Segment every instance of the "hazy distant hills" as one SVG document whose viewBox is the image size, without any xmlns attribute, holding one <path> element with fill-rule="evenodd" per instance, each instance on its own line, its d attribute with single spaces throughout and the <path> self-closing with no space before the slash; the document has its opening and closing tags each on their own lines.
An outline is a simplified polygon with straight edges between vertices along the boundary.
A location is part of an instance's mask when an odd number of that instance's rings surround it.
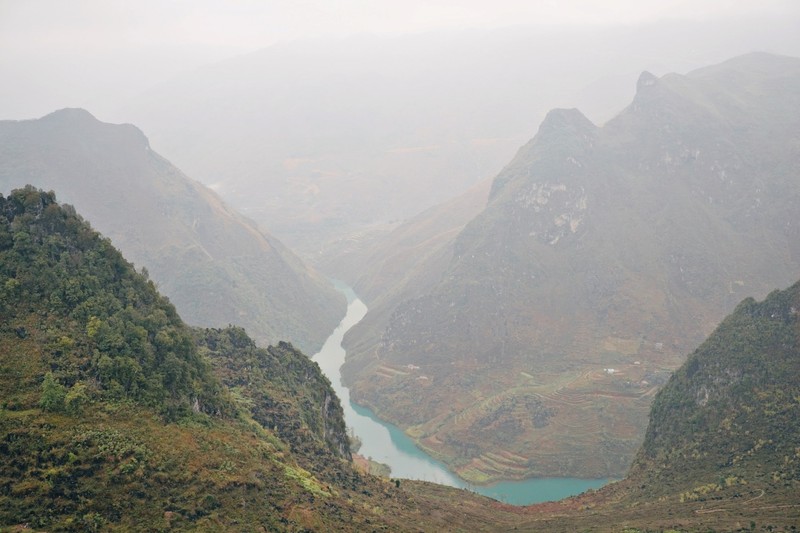
<svg viewBox="0 0 800 533">
<path fill-rule="evenodd" d="M 491 180 L 485 179 L 456 198 L 427 210 L 400 225 L 387 236 L 366 249 L 367 257 L 354 256 L 353 264 L 357 259 L 361 264 L 357 270 L 354 264 L 349 267 L 350 272 L 361 271 L 362 273 L 354 287 L 359 296 L 372 303 L 392 297 L 395 290 L 416 291 L 423 295 L 431 282 L 414 277 L 426 272 L 436 275 L 442 268 L 438 266 L 425 267 L 426 263 L 437 260 L 452 243 L 453 239 L 464 225 L 482 211 L 488 198 Z"/>
<path fill-rule="evenodd" d="M 441 281 L 441 274 L 446 268 L 452 256 L 454 238 L 473 217 L 480 213 L 485 206 L 492 180 L 483 180 L 463 194 L 449 201 L 429 209 L 398 226 L 394 230 L 383 235 L 373 235 L 368 239 L 353 240 L 349 242 L 350 248 L 342 245 L 336 262 L 331 261 L 332 255 L 326 256 L 325 268 L 335 276 L 351 282 L 356 292 L 369 306 L 369 313 L 360 321 L 359 330 L 362 334 L 356 337 L 348 337 L 349 346 L 355 353 L 361 350 L 356 343 L 368 350 L 377 343 L 396 306 L 408 299 L 425 295 Z"/>
<path fill-rule="evenodd" d="M 404 273 L 397 286 L 417 275 L 433 282 L 422 295 L 405 288 L 388 300 L 376 301 L 366 319 L 344 339 L 349 350 L 344 372 L 354 398 L 407 429 L 424 448 L 448 461 L 462 477 L 476 481 L 536 475 L 621 476 L 642 439 L 652 395 L 684 358 L 745 295 L 762 296 L 774 287 L 788 285 L 800 271 L 800 59 L 752 53 L 687 75 L 640 76 L 634 102 L 602 128 L 593 124 L 575 109 L 551 111 L 535 136 L 494 180 L 486 208 L 439 250 L 452 250 L 423 273 Z"/>
<path fill-rule="evenodd" d="M 61 200 L 73 204 L 94 226 L 108 236 L 137 266 L 145 268 L 190 324 L 209 326 L 242 325 L 263 344 L 286 340 L 313 354 L 342 316 L 345 301 L 324 278 L 309 268 L 277 240 L 225 205 L 214 192 L 192 180 L 150 148 L 147 138 L 135 126 L 104 124 L 82 109 L 64 109 L 37 120 L 0 122 L 0 189 L 7 191 L 30 183 L 40 188 L 56 190 Z"/>
<path fill-rule="evenodd" d="M 314 259 L 327 240 L 351 233 L 358 239 L 364 226 L 407 219 L 468 189 L 480 180 L 495 176 L 552 107 L 577 106 L 595 122 L 603 123 L 630 100 L 637 75 L 646 68 L 658 73 L 699 67 L 754 49 L 752 20 L 717 26 L 712 35 L 699 23 L 676 21 L 639 28 L 604 30 L 522 27 L 483 31 L 458 31 L 387 37 L 365 35 L 283 43 L 168 79 L 135 99 L 119 103 L 113 120 L 137 124 L 147 132 L 154 148 L 194 178 L 214 188 L 227 202 L 268 228 L 284 242 Z M 791 22 L 771 20 L 765 27 L 776 28 L 771 38 L 758 41 L 772 43 L 777 50 L 795 47 Z"/>
</svg>

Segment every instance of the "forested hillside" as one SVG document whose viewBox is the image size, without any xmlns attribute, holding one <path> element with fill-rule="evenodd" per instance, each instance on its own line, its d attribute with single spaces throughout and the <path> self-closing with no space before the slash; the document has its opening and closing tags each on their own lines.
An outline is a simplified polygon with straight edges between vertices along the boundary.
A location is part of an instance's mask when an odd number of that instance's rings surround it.
<svg viewBox="0 0 800 533">
<path fill-rule="evenodd" d="M 340 403 L 317 365 L 287 343 L 260 350 L 241 328 L 191 330 L 145 276 L 136 272 L 114 247 L 67 206 L 58 205 L 54 195 L 28 187 L 0 197 L 0 526 L 3 530 L 70 531 L 283 531 L 446 530 L 453 527 L 493 530 L 499 517 L 513 518 L 487 499 L 448 489 L 445 498 L 424 498 L 425 485 L 402 485 L 357 472 L 350 461 Z"/>
</svg>

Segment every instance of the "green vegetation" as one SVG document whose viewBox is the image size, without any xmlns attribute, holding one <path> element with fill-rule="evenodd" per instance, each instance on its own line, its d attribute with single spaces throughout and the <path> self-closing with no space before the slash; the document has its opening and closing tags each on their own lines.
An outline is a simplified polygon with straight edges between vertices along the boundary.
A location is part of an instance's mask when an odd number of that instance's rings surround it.
<svg viewBox="0 0 800 533">
<path fill-rule="evenodd" d="M 272 429 L 290 448 L 304 466 L 324 474 L 325 479 L 343 479 L 348 476 L 341 468 L 341 459 L 350 460 L 350 449 L 341 406 L 328 381 L 314 362 L 285 342 L 263 349 L 256 346 L 243 329 L 231 326 L 225 329 L 197 329 L 195 333 L 201 354 L 208 358 L 223 384 L 230 389 L 237 404 L 247 409 L 252 419 L 265 428 Z"/>
<path fill-rule="evenodd" d="M 54 379 L 52 372 L 48 372 L 43 381 L 41 389 L 41 397 L 39 401 L 39 407 L 46 411 L 64 411 L 66 394 L 66 388 Z"/>
<path fill-rule="evenodd" d="M 189 330 L 154 286 L 68 206 L 57 205 L 54 195 L 28 187 L 0 198 L 0 505 L 0 530 L 81 531 L 286 531 L 443 530 L 465 519 L 488 530 L 495 519 L 477 514 L 486 499 L 469 500 L 474 513 L 462 519 L 462 509 L 442 499 L 427 501 L 420 496 L 425 486 L 409 488 L 358 472 L 349 460 L 349 446 L 338 400 L 316 364 L 286 343 L 260 350 L 241 328 Z"/>
<path fill-rule="evenodd" d="M 190 331 L 180 320 L 171 304 L 157 293 L 154 284 L 136 272 L 108 242 L 93 231 L 70 209 L 58 205 L 53 194 L 26 187 L 0 200 L 0 284 L 4 289 L 0 295 L 0 307 L 6 331 L 11 330 L 19 337 L 34 335 L 45 345 L 42 364 L 48 370 L 42 383 L 40 406 L 48 411 L 76 410 L 90 396 L 117 401 L 132 401 L 157 409 L 169 419 L 175 420 L 192 412 L 225 415 L 232 414 L 232 404 L 212 375 L 207 364 L 197 353 Z M 11 396 L 5 401 L 15 403 L 17 397 Z"/>
<path fill-rule="evenodd" d="M 685 499 L 698 499 L 708 494 L 730 488 L 761 483 L 773 484 L 795 490 L 800 489 L 800 454 L 797 447 L 800 442 L 800 384 L 796 378 L 800 373 L 800 282 L 787 290 L 773 292 L 762 302 L 746 299 L 690 357 L 658 394 L 653 402 L 650 425 L 631 475 L 646 480 L 649 494 L 655 495 L 683 487 Z"/>
</svg>

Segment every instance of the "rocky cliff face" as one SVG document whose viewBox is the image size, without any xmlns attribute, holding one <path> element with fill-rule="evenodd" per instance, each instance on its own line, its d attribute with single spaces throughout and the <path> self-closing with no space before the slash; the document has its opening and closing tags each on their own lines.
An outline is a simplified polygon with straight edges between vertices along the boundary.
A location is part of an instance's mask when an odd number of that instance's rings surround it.
<svg viewBox="0 0 800 533">
<path fill-rule="evenodd" d="M 755 53 L 684 76 L 642 74 L 633 103 L 602 128 L 593 125 L 575 109 L 550 112 L 535 137 L 495 179 L 487 206 L 452 241 L 452 259 L 438 272 L 438 282 L 424 294 L 399 298 L 382 322 L 366 320 L 345 338 L 350 350 L 344 372 L 354 398 L 408 429 L 422 445 L 445 458 L 462 476 L 476 481 L 531 475 L 617 476 L 624 473 L 643 435 L 651 396 L 683 359 L 745 295 L 764 295 L 773 287 L 789 284 L 800 267 L 798 251 L 798 136 L 800 60 Z M 547 424 L 533 424 L 542 408 L 550 414 Z"/>
</svg>

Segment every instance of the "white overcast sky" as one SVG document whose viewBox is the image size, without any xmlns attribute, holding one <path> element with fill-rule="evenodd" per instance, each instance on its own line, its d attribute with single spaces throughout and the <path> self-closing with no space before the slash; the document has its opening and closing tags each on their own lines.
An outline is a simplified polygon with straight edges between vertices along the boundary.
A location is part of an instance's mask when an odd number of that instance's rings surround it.
<svg viewBox="0 0 800 533">
<path fill-rule="evenodd" d="M 669 19 L 713 20 L 721 17 L 780 16 L 785 20 L 797 19 L 800 29 L 800 0 L 363 0 L 50 0 L 0 0 L 0 118 L 30 118 L 66 105 L 86 105 L 114 93 L 118 98 L 135 94 L 173 74 L 283 41 L 364 33 L 397 34 L 440 30 L 497 28 L 511 25 L 588 26 L 635 25 Z"/>
<path fill-rule="evenodd" d="M 34 50 L 39 49 L 95 47 L 100 43 L 107 47 L 118 48 L 140 45 L 184 46 L 191 45 L 217 46 L 244 51 L 259 48 L 281 40 L 367 32 L 378 33 L 399 33 L 458 28 L 489 28 L 520 24 L 577 25 L 636 24 L 669 18 L 690 19 L 711 19 L 724 15 L 748 15 L 752 13 L 786 13 L 796 17 L 800 11 L 798 0 L 437 0 L 231 0 L 227 1 L 195 0 L 74 0 L 0 0 L 0 42 L 4 47 L 13 44 Z"/>
</svg>

